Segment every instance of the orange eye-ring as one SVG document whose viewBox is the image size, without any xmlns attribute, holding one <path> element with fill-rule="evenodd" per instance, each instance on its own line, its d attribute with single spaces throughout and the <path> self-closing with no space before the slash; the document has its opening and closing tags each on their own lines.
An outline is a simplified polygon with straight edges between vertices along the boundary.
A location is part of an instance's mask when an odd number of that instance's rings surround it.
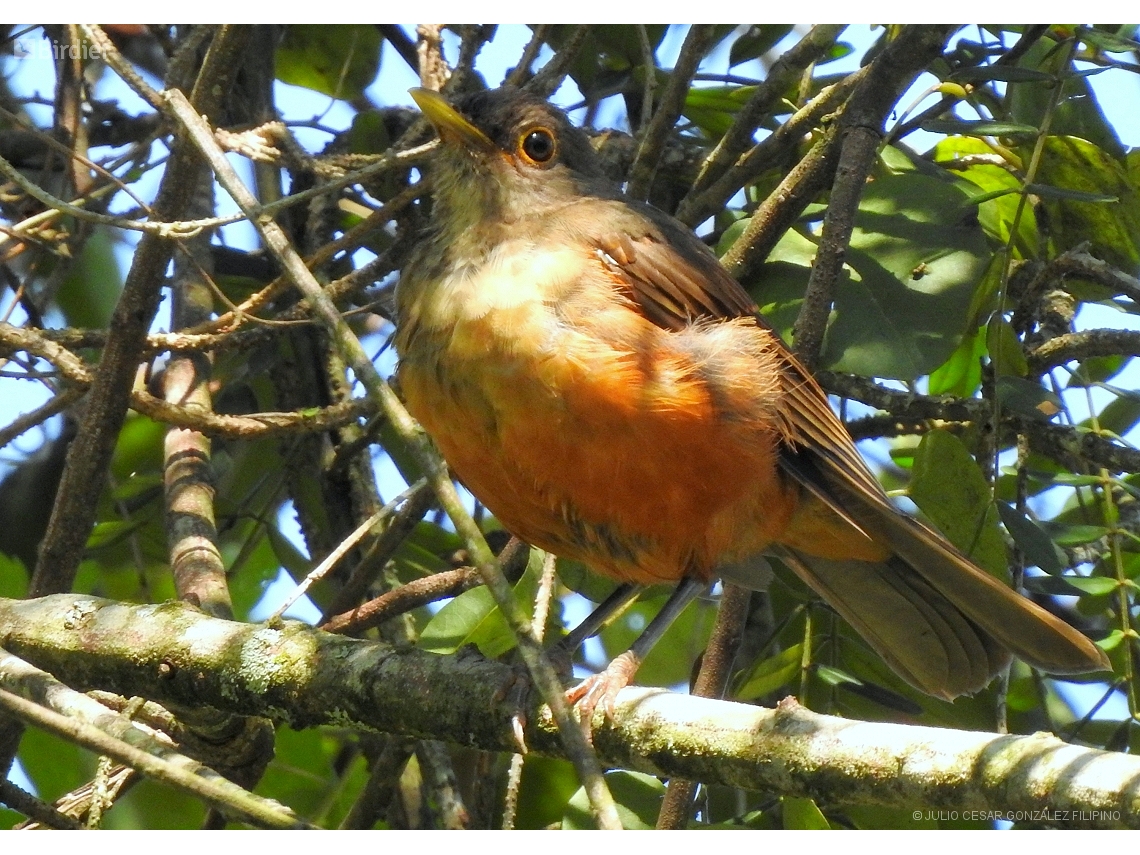
<svg viewBox="0 0 1140 855">
<path fill-rule="evenodd" d="M 553 132 L 545 127 L 537 127 L 526 131 L 519 139 L 519 150 L 527 160 L 536 165 L 544 165 L 552 161 L 557 153 L 557 143 Z"/>
</svg>

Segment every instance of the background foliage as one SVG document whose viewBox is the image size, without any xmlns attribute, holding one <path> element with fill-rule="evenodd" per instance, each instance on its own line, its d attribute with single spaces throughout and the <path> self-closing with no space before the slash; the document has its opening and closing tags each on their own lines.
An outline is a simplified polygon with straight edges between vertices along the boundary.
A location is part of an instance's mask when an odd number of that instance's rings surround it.
<svg viewBox="0 0 1140 855">
<path fill-rule="evenodd" d="M 1108 73 L 1135 99 L 1140 47 L 1132 27 L 883 28 L 857 38 L 841 28 L 772 26 L 420 27 L 331 25 L 249 28 L 227 64 L 206 54 L 224 47 L 222 30 L 206 27 L 105 27 L 108 37 L 145 84 L 157 90 L 216 84 L 195 102 L 261 204 L 288 200 L 273 213 L 386 373 L 391 371 L 392 286 L 429 205 L 417 184 L 422 157 L 384 158 L 432 137 L 403 92 L 418 81 L 456 91 L 531 78 L 590 129 L 611 173 L 700 231 L 788 338 L 805 302 L 836 167 L 837 134 L 867 68 L 895 45 L 935 40 L 912 74 L 901 64 L 881 72 L 897 90 L 879 119 L 890 118 L 861 197 L 817 357 L 822 379 L 889 487 L 897 489 L 974 559 L 1089 633 L 1111 656 L 1115 673 L 1059 681 L 1016 664 L 1007 679 L 953 705 L 914 693 L 788 572 L 752 604 L 729 695 L 768 704 L 790 693 L 811 708 L 848 717 L 1029 733 L 1040 730 L 1120 752 L 1140 747 L 1136 685 L 1137 452 L 1129 436 L 1140 415 L 1130 357 L 1140 353 L 1140 160 L 1106 119 L 1091 78 Z M 235 210 L 195 163 L 180 159 L 172 123 L 129 88 L 79 27 L 6 27 L 0 98 L 0 155 L 50 198 L 37 198 L 9 174 L 1 188 L 5 398 L 6 477 L 0 485 L 0 596 L 15 598 L 70 589 L 134 603 L 186 598 L 219 615 L 261 620 L 275 579 L 299 580 L 359 525 L 423 474 L 371 403 L 354 400 L 353 376 L 292 288 L 271 285 L 281 273 L 245 222 L 170 239 L 142 237 L 121 221 L 209 219 Z M 500 826 L 509 758 L 349 730 L 277 728 L 273 750 L 235 778 L 321 826 Z M 382 593 L 469 564 L 461 543 L 422 487 L 309 593 L 326 620 Z M 469 580 L 365 632 L 445 654 L 474 643 L 485 656 L 510 656 L 514 639 L 486 589 Z M 906 812 L 707 788 L 698 801 L 699 823 L 778 827 L 923 825 Z M 84 424 L 84 391 L 114 384 L 109 352 L 118 341 L 120 370 L 140 371 L 108 419 L 110 465 L 56 499 L 68 449 Z M 589 824 L 584 797 L 568 762 L 532 756 L 523 764 L 515 820 L 519 827 Z M 38 795 L 50 802 L 93 779 L 95 756 L 34 728 L 19 743 L 18 763 Z M 221 821 L 192 796 L 144 781 L 128 789 L 102 822 L 111 827 L 192 827 Z M 711 629 L 716 597 L 692 605 L 641 669 L 639 684 L 685 686 Z M 546 633 L 559 634 L 610 588 L 578 567 L 561 563 Z M 608 777 L 627 826 L 653 825 L 663 786 L 656 778 L 618 771 Z M 198 460 L 202 527 L 189 535 L 170 520 L 171 471 L 183 459 Z M 653 591 L 605 631 L 582 665 L 594 669 L 627 646 L 665 597 Z M 515 588 L 529 610 L 540 585 L 544 558 L 532 552 Z M 132 302 L 132 288 L 164 297 L 157 321 Z M 214 564 L 194 565 L 192 536 L 217 543 Z M 54 53 L 42 79 L 26 74 L 35 51 Z M 142 337 L 148 328 L 199 334 L 176 342 Z M 91 518 L 49 521 L 53 508 L 87 508 Z M 128 309 L 142 313 L 138 336 L 125 332 Z M 149 262 L 147 239 L 176 255 Z M 802 197 L 771 203 L 795 178 Z M 0 808 L 0 823 L 15 825 L 25 817 Z M 187 362 L 200 382 L 179 387 Z M 496 523 L 474 507 L 488 534 Z"/>
</svg>

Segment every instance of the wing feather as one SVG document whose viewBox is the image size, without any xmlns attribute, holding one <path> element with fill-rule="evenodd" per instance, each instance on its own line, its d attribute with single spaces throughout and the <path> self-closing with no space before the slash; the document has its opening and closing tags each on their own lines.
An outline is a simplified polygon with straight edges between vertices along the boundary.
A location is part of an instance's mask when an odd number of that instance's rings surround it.
<svg viewBox="0 0 1140 855">
<path fill-rule="evenodd" d="M 952 696 L 979 688 L 1007 661 L 1004 647 L 1043 670 L 1069 674 L 1107 667 L 1105 655 L 1084 636 L 977 567 L 934 531 L 897 510 L 887 497 L 817 382 L 759 314 L 757 305 L 701 242 L 669 217 L 641 205 L 612 232 L 594 236 L 596 249 L 626 290 L 625 295 L 653 324 L 676 331 L 703 320 L 750 318 L 769 335 L 782 367 L 778 378 L 787 403 L 781 409 L 780 471 L 858 530 L 890 550 L 896 557 L 879 564 L 858 561 L 830 562 L 782 550 L 799 574 L 837 608 L 908 681 L 932 694 Z M 894 607 L 907 612 L 916 625 L 900 629 Z M 912 652 L 906 650 L 906 633 L 926 639 Z"/>
</svg>

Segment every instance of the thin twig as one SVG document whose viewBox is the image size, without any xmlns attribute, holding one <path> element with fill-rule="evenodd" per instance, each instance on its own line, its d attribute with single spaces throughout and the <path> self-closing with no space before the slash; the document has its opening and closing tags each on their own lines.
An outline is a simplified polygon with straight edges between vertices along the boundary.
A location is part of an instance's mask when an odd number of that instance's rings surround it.
<svg viewBox="0 0 1140 855">
<path fill-rule="evenodd" d="M 28 412 L 20 415 L 6 427 L 0 430 L 0 450 L 25 432 L 63 411 L 83 397 L 86 388 L 77 388 L 73 387 L 60 392 L 43 404 Z"/>
<path fill-rule="evenodd" d="M 298 828 L 306 825 L 287 808 L 251 793 L 225 779 L 212 770 L 178 752 L 143 730 L 126 716 L 114 713 L 94 700 L 66 686 L 51 675 L 0 649 L 0 707 L 20 720 L 137 769 L 144 774 L 193 794 L 227 813 L 260 827 L 275 828 Z M 29 692 L 34 700 L 26 699 L 13 691 Z"/>
<path fill-rule="evenodd" d="M 88 24 L 79 24 L 85 36 L 98 49 L 101 57 L 140 98 L 160 112 L 165 111 L 162 95 L 149 86 L 122 55 L 109 37 L 98 25 Z"/>
<path fill-rule="evenodd" d="M 731 583 L 724 583 L 716 620 L 692 692 L 695 696 L 709 698 L 723 698 L 733 663 L 747 619 L 751 592 Z M 695 783 L 679 778 L 672 778 L 669 783 L 657 820 L 657 829 L 681 829 L 687 826 L 690 816 Z"/>
<path fill-rule="evenodd" d="M 64 830 L 82 830 L 85 826 L 74 818 L 61 812 L 52 805 L 23 790 L 6 778 L 0 776 L 0 803 L 47 827 Z"/>
<path fill-rule="evenodd" d="M 577 26 L 562 49 L 558 50 L 550 61 L 544 66 L 522 87 L 546 99 L 559 88 L 571 65 L 584 46 L 592 30 L 592 25 L 584 25 Z"/>
<path fill-rule="evenodd" d="M 657 67 L 655 54 L 645 24 L 640 23 L 635 25 L 642 53 L 644 76 L 643 92 L 640 116 L 640 129 L 632 129 L 648 133 L 647 127 L 653 115 L 654 97 L 657 85 Z"/>
<path fill-rule="evenodd" d="M 345 613 L 335 615 L 320 626 L 322 630 L 334 633 L 357 635 L 394 617 L 439 600 L 453 597 L 482 584 L 482 578 L 474 567 L 443 571 L 405 584 Z"/>
<path fill-rule="evenodd" d="M 210 436 L 238 439 L 253 439 L 291 432 L 325 432 L 374 415 L 376 406 L 366 399 L 356 399 L 302 412 L 265 412 L 239 416 L 223 415 L 193 407 L 172 404 L 141 389 L 132 389 L 128 401 L 130 408 L 157 421 L 186 429 L 196 430 Z M 28 417 L 49 417 L 82 397 L 95 381 L 96 373 L 75 354 L 52 339 L 43 331 L 0 324 L 0 352 L 24 351 L 50 362 L 72 386 L 32 413 Z M 15 436 L 32 426 L 21 417 L 0 433 L 0 437 Z M 185 349 L 176 338 L 168 342 L 169 349 Z"/>
<path fill-rule="evenodd" d="M 411 491 L 401 506 L 353 570 L 349 578 L 335 596 L 322 617 L 322 621 L 330 621 L 334 616 L 352 609 L 359 603 L 384 567 L 434 502 L 434 494 L 422 479 L 419 488 Z"/>
<path fill-rule="evenodd" d="M 303 596 L 313 584 L 328 575 L 345 556 L 403 503 L 426 486 L 426 481 L 422 479 L 401 493 L 372 516 L 363 522 L 340 542 L 295 588 L 282 604 L 270 617 L 269 621 L 276 621 Z"/>
<path fill-rule="evenodd" d="M 760 84 L 734 118 L 732 125 L 705 160 L 689 194 L 698 194 L 725 172 L 751 144 L 754 133 L 762 120 L 783 97 L 789 86 L 800 74 L 834 44 L 847 25 L 814 25 L 802 39 L 780 56 L 768 71 L 764 82 Z"/>
<path fill-rule="evenodd" d="M 517 64 L 507 75 L 504 81 L 505 86 L 521 87 L 531 76 L 531 67 L 538 55 L 545 41 L 551 25 L 547 24 L 538 24 L 533 26 L 532 36 L 525 48 Z"/>
<path fill-rule="evenodd" d="M 655 112 L 649 122 L 630 171 L 626 194 L 635 199 L 642 200 L 647 199 L 659 158 L 668 136 L 682 112 L 692 78 L 707 49 L 711 46 L 716 30 L 715 25 L 703 24 L 693 24 L 686 35 L 675 66 Z"/>
<path fill-rule="evenodd" d="M 842 101 L 846 99 L 866 74 L 868 69 L 863 68 L 831 86 L 826 87 L 771 134 L 755 145 L 699 193 L 691 191 L 679 205 L 676 216 L 692 228 L 722 210 L 734 195 L 763 172 L 781 163 Z M 781 198 L 781 190 L 775 190 L 766 201 Z M 788 186 L 785 180 L 780 188 Z"/>
</svg>

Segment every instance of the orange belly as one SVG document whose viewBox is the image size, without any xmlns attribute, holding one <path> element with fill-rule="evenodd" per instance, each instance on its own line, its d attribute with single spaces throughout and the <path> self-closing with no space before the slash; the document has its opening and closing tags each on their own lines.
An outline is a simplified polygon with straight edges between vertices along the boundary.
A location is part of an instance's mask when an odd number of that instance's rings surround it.
<svg viewBox="0 0 1140 855">
<path fill-rule="evenodd" d="M 596 570 L 617 579 L 642 583 L 673 582 L 685 575 L 714 578 L 717 566 L 755 555 L 784 532 L 797 505 L 799 491 L 786 485 L 777 471 L 778 428 L 755 413 L 757 396 L 749 385 L 758 368 L 753 347 L 718 347 L 706 358 L 696 329 L 692 342 L 646 323 L 637 348 L 619 347 L 579 330 L 561 330 L 541 319 L 543 334 L 501 339 L 502 323 L 483 317 L 439 334 L 422 332 L 403 343 L 400 383 L 410 411 L 426 428 L 457 475 L 510 531 L 544 549 L 583 561 Z M 644 323 L 625 309 L 614 309 L 621 324 Z M 741 336 L 754 334 L 741 324 Z"/>
</svg>

